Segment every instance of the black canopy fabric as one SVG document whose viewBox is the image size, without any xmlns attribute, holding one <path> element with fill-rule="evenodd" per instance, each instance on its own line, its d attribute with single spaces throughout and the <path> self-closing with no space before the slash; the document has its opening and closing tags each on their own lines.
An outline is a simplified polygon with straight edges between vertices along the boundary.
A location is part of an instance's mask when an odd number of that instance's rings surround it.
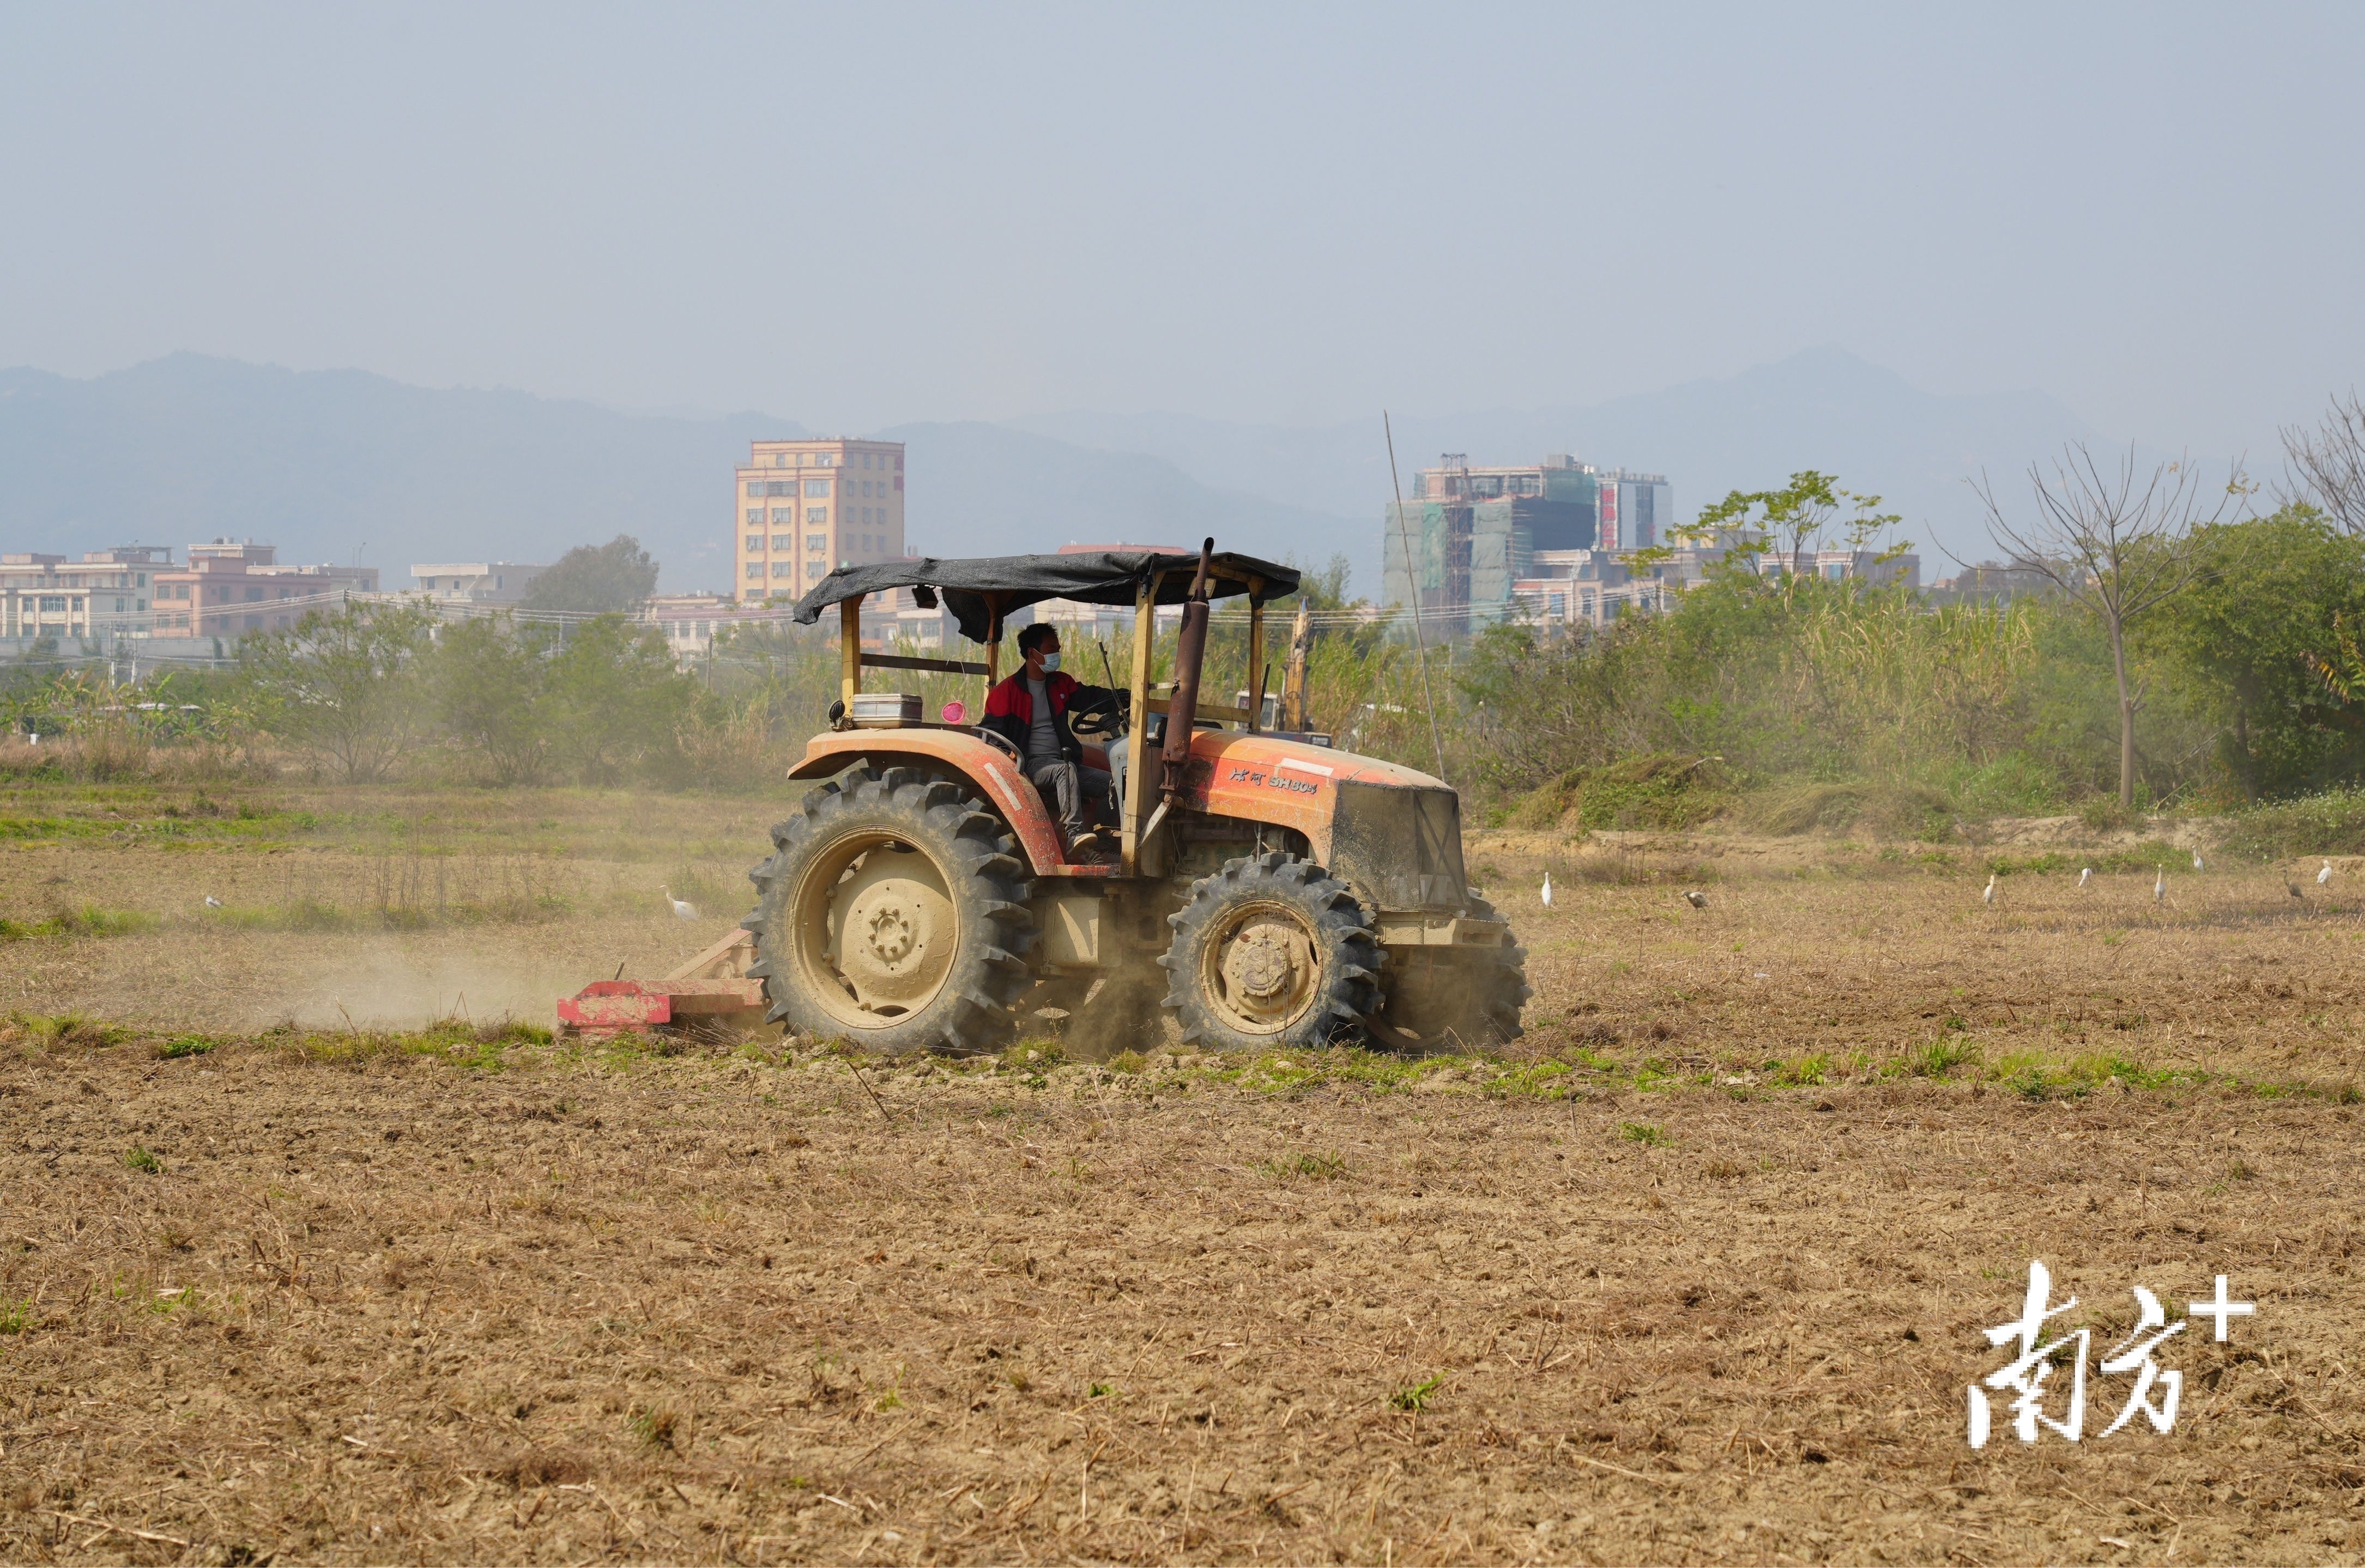
<svg viewBox="0 0 2365 1568">
<path fill-rule="evenodd" d="M 995 624 L 1023 606 L 1055 598 L 1098 604 L 1130 606 L 1137 602 L 1139 584 L 1151 572 L 1162 572 L 1156 598 L 1160 604 L 1181 603 L 1188 598 L 1198 556 L 1142 552 L 1093 552 L 959 559 L 922 558 L 838 568 L 824 579 L 792 609 L 797 622 L 813 624 L 826 606 L 871 593 L 904 588 L 935 589 L 969 640 L 984 643 Z M 1262 602 L 1297 590 L 1299 570 L 1227 552 L 1211 556 L 1210 597 L 1227 597 L 1250 591 L 1250 577 L 1263 580 Z"/>
</svg>

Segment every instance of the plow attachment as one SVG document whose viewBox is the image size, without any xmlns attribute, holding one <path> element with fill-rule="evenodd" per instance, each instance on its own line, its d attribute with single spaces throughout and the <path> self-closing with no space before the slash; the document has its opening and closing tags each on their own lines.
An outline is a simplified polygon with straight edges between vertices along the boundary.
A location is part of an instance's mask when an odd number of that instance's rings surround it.
<svg viewBox="0 0 2365 1568">
<path fill-rule="evenodd" d="M 719 1034 L 760 1026 L 766 1008 L 762 981 L 745 977 L 745 969 L 755 957 L 752 934 L 739 929 L 661 980 L 651 981 L 621 979 L 595 982 L 555 1004 L 560 1035 L 604 1039 L 624 1032 L 694 1036 L 705 1032 Z"/>
</svg>

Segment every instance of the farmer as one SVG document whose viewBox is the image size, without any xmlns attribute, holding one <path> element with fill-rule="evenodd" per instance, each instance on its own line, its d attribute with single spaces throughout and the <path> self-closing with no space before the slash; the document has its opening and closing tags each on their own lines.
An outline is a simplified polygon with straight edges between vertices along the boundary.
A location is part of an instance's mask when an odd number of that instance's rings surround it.
<svg viewBox="0 0 2365 1568">
<path fill-rule="evenodd" d="M 1117 701 L 1119 694 L 1082 684 L 1059 670 L 1060 643 L 1056 627 L 1037 622 L 1020 631 L 1015 643 L 1025 663 L 988 692 L 982 723 L 1019 749 L 1026 776 L 1056 802 L 1067 859 L 1073 864 L 1100 865 L 1107 862 L 1096 845 L 1083 841 L 1093 834 L 1093 803 L 1107 800 L 1111 784 L 1109 772 L 1082 765 L 1081 746 L 1070 731 L 1066 714 L 1080 700 Z"/>
</svg>

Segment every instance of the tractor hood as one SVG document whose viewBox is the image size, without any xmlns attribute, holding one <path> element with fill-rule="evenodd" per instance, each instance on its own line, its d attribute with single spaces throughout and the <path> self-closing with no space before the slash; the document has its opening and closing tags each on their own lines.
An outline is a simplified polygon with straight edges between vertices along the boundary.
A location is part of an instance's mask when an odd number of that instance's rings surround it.
<svg viewBox="0 0 2365 1568">
<path fill-rule="evenodd" d="M 1306 835 L 1316 857 L 1376 911 L 1460 912 L 1468 904 L 1456 792 L 1441 780 L 1418 770 L 1372 758 L 1264 735 L 1202 730 L 1194 735 L 1191 760 L 1179 804 L 1192 811 L 1294 828 Z"/>
</svg>

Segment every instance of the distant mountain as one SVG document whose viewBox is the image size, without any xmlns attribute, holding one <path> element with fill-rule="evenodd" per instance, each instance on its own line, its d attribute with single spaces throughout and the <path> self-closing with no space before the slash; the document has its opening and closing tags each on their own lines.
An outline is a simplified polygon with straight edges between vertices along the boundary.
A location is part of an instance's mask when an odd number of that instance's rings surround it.
<svg viewBox="0 0 2365 1568">
<path fill-rule="evenodd" d="M 796 422 L 752 412 L 713 417 L 648 415 L 510 391 L 429 390 L 359 371 L 298 372 L 182 353 L 85 381 L 28 369 L 0 371 L 0 549 L 76 552 L 125 543 L 182 545 L 222 535 L 277 543 L 283 560 L 362 560 L 380 566 L 388 587 L 405 586 L 413 562 L 495 558 L 549 561 L 570 546 L 632 532 L 660 559 L 667 590 L 728 587 L 734 514 L 731 476 L 753 439 L 807 435 Z M 938 554 L 1051 549 L 1070 540 L 1191 543 L 1211 532 L 1228 543 L 1319 563 L 1368 531 L 1359 521 L 1229 492 L 1190 478 L 1165 459 L 1091 450 L 1037 434 L 981 424 L 922 424 L 878 433 L 909 442 L 908 544 Z"/>
<path fill-rule="evenodd" d="M 633 532 L 661 560 L 666 589 L 728 587 L 734 514 L 730 476 L 752 439 L 808 434 L 795 422 L 765 414 L 639 413 L 515 392 L 424 389 L 359 371 L 298 372 L 183 353 L 85 381 L 28 369 L 0 371 L 0 549 L 77 552 L 125 542 L 174 545 L 225 535 L 278 543 L 285 560 L 366 560 L 400 587 L 411 563 L 440 559 L 553 559 L 569 546 Z M 908 443 L 907 544 L 935 554 L 1009 553 L 1083 541 L 1191 543 L 1211 532 L 1225 545 L 1316 565 L 1347 554 L 1361 592 L 1376 592 L 1379 515 L 1391 488 L 1377 414 L 1319 430 L 1265 427 L 1168 415 L 1066 414 L 1003 423 L 922 423 L 873 433 Z M 1819 467 L 1903 510 L 1932 577 L 1946 569 L 1933 543 L 1985 554 L 1978 508 L 1961 480 L 1982 466 L 2015 488 L 2019 468 L 2089 427 L 2042 393 L 1942 396 L 1828 347 L 1743 373 L 1587 407 L 1402 418 L 1395 431 L 1405 475 L 1450 450 L 1480 462 L 1528 462 L 1552 451 L 1669 475 L 1680 518 L 1732 488 L 1773 486 L 1796 468 Z"/>
<path fill-rule="evenodd" d="M 1550 452 L 1569 452 L 1595 464 L 1665 473 L 1680 519 L 1733 489 L 1769 488 L 1804 467 L 1834 473 L 1849 488 L 1882 494 L 1923 551 L 1925 577 L 1948 570 L 1934 543 L 1978 554 L 1986 549 L 1981 510 L 1964 481 L 1985 466 L 2002 492 L 2016 493 L 2024 465 L 2074 438 L 2097 439 L 2089 424 L 2054 398 L 2038 391 L 1963 396 L 1929 393 L 1836 347 L 1814 348 L 1726 379 L 1698 381 L 1590 406 L 1396 418 L 1395 457 L 1404 476 L 1453 451 L 1479 464 L 1531 463 Z M 1312 430 L 1236 424 L 1176 415 L 1054 414 L 1011 421 L 1015 427 L 1090 446 L 1157 454 L 1209 486 L 1262 494 L 1306 509 L 1351 514 L 1358 523 L 1358 571 L 1369 570 L 1391 481 L 1378 410 L 1363 420 Z"/>
</svg>

